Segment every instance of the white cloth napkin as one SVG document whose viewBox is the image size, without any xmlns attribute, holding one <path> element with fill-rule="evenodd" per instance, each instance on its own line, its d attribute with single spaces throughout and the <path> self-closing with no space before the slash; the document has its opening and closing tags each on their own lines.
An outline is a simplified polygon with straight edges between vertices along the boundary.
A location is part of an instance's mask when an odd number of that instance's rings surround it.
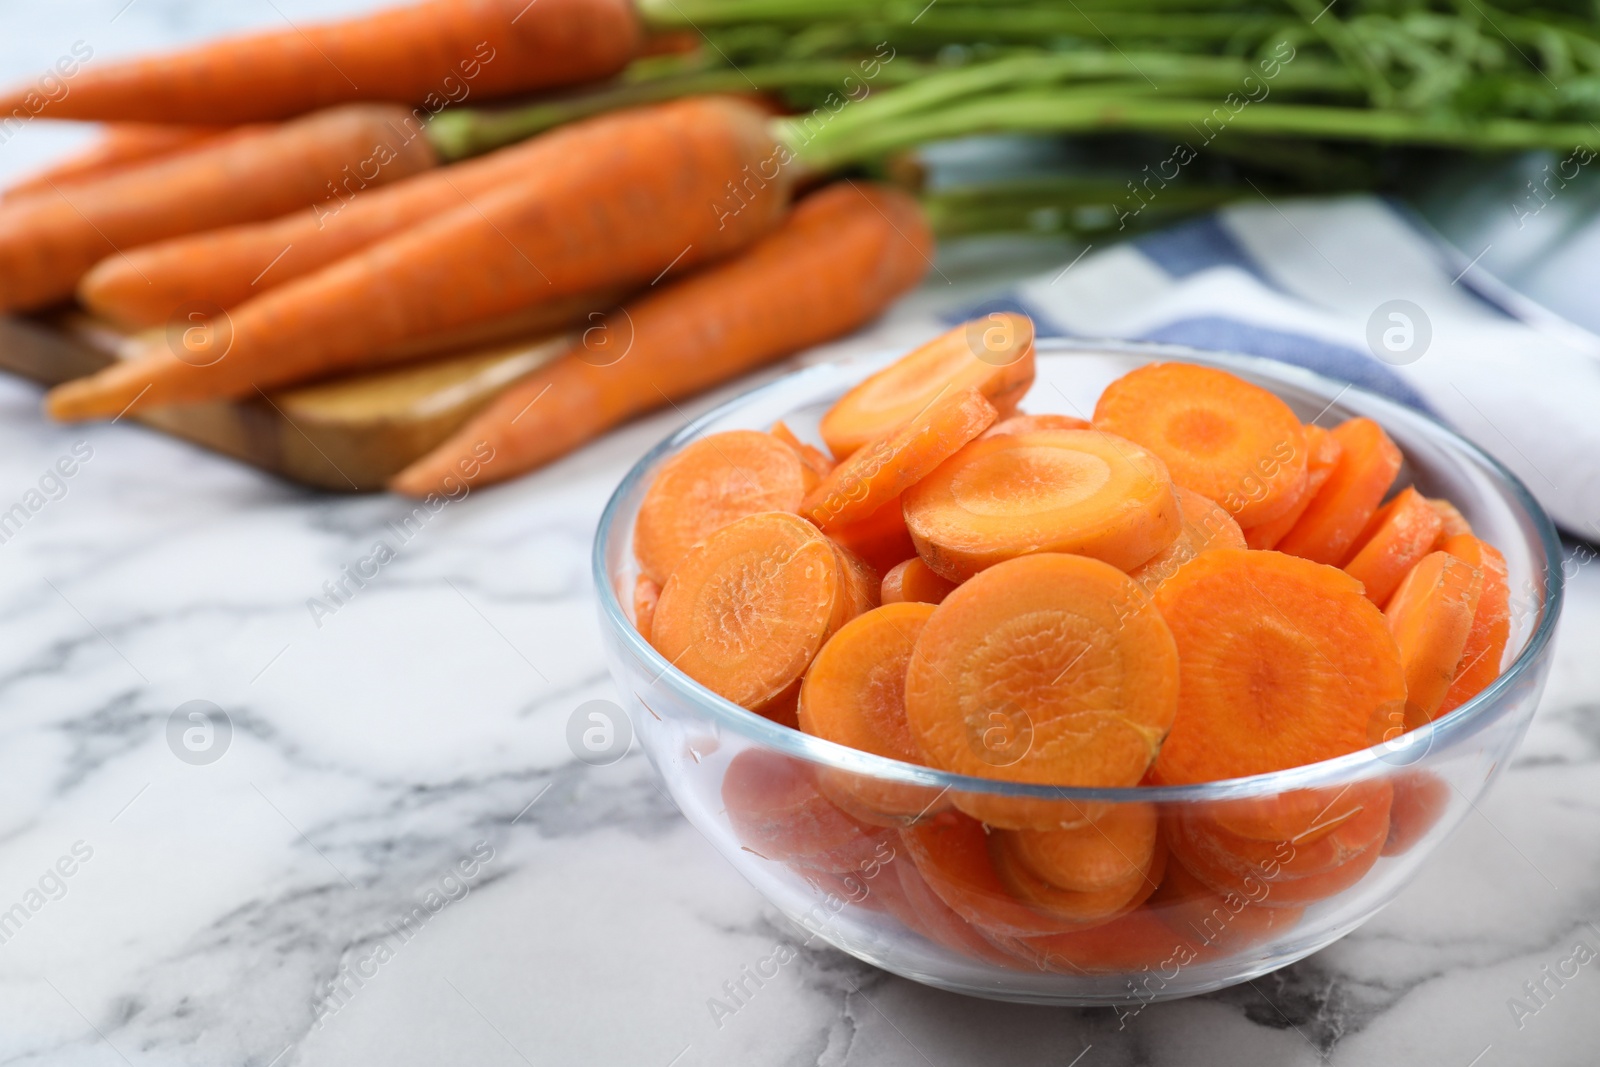
<svg viewBox="0 0 1600 1067">
<path fill-rule="evenodd" d="M 1600 339 L 1507 290 L 1449 247 L 1403 206 L 1365 196 L 1241 205 L 1089 254 L 982 302 L 940 309 L 923 324 L 930 330 L 990 310 L 1019 310 L 1033 317 L 1040 335 L 1160 341 L 1281 359 L 1363 387 L 1425 410 L 1470 438 L 1516 473 L 1567 533 L 1600 541 Z M 899 337 L 916 325 L 900 317 L 892 329 Z"/>
</svg>

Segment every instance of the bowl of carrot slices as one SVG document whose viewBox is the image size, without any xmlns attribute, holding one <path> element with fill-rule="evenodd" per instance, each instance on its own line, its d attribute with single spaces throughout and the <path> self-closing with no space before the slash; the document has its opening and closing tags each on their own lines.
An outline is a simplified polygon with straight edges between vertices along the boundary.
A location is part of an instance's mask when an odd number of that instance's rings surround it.
<svg viewBox="0 0 1600 1067">
<path fill-rule="evenodd" d="M 917 981 L 967 994 L 1026 1002 L 1133 1006 L 1237 984 L 1328 946 L 1390 901 L 1483 793 L 1523 736 L 1545 682 L 1561 594 L 1559 541 L 1550 522 L 1517 479 L 1480 450 L 1415 409 L 1284 363 L 1156 345 L 1040 340 L 1027 318 L 1000 312 L 960 326 L 912 352 L 804 369 L 714 410 L 658 446 L 623 480 L 599 524 L 594 560 L 610 664 L 643 747 L 684 814 L 757 889 L 813 939 Z"/>
</svg>

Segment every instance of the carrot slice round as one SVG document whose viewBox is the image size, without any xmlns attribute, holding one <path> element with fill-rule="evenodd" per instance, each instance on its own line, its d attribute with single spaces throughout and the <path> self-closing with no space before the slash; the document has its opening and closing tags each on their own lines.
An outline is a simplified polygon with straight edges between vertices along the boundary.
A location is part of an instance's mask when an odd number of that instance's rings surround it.
<svg viewBox="0 0 1600 1067">
<path fill-rule="evenodd" d="M 1378 794 L 1390 790 L 1386 781 L 1349 783 L 1342 786 L 1285 791 L 1267 796 L 1221 801 L 1207 805 L 1204 816 L 1209 822 L 1231 834 L 1260 841 L 1292 840 L 1310 844 L 1361 813 L 1387 803 Z M 1391 707 L 1403 717 L 1403 704 L 1397 701 Z"/>
<path fill-rule="evenodd" d="M 1086 928 L 1107 923 L 1139 906 L 1157 889 L 1163 877 L 1168 852 L 1159 836 L 1155 837 L 1149 854 L 1139 868 L 1121 881 L 1103 889 L 1088 891 L 1077 891 L 1060 888 L 1039 877 L 1022 862 L 1016 851 L 1014 839 L 992 834 L 989 840 L 991 859 L 997 877 L 1016 896 L 1036 909 L 1054 917 Z"/>
<path fill-rule="evenodd" d="M 861 871 L 893 854 L 894 831 L 866 825 L 840 811 L 817 790 L 811 765 L 767 750 L 749 749 L 734 755 L 725 773 L 721 793 L 726 813 L 741 845 L 760 857 L 777 862 L 839 874 Z"/>
<path fill-rule="evenodd" d="M 1443 525 L 1438 511 L 1413 488 L 1408 487 L 1377 511 L 1357 540 L 1354 553 L 1344 567 L 1345 572 L 1364 584 L 1367 597 L 1380 606 L 1385 603 L 1411 568 L 1434 549 Z"/>
<path fill-rule="evenodd" d="M 1155 778 L 1166 784 L 1184 784 L 1258 774 L 1309 764 L 1366 748 L 1370 719 L 1405 698 L 1405 683 L 1399 652 L 1379 610 L 1363 595 L 1361 585 L 1340 570 L 1274 552 L 1216 550 L 1197 557 L 1161 586 L 1153 599 L 1177 642 L 1182 687 L 1176 721 L 1155 765 Z"/>
<path fill-rule="evenodd" d="M 662 589 L 652 623 L 652 643 L 659 652 L 690 677 L 729 700 L 752 710 L 787 706 L 797 692 L 801 676 L 829 635 L 875 600 L 878 582 L 872 575 L 853 573 L 858 565 L 800 516 L 783 512 L 768 512 L 744 517 L 711 535 L 687 554 Z"/>
<path fill-rule="evenodd" d="M 1509 578 L 1505 558 L 1496 548 L 1467 532 L 1444 539 L 1442 550 L 1473 565 L 1482 573 L 1482 589 L 1464 648 L 1453 679 L 1439 707 L 1438 716 L 1450 712 L 1480 692 L 1499 676 L 1510 634 Z"/>
<path fill-rule="evenodd" d="M 1151 560 L 1129 572 L 1131 578 L 1151 593 L 1188 561 L 1201 553 L 1214 548 L 1246 548 L 1245 536 L 1238 524 L 1228 512 L 1215 502 L 1192 491 L 1178 486 L 1176 493 L 1182 518 L 1182 527 L 1177 538 Z"/>
<path fill-rule="evenodd" d="M 1157 363 L 1138 368 L 1107 386 L 1095 407 L 1094 427 L 1128 438 L 1150 449 L 1166 463 L 1174 483 L 1218 502 L 1243 525 L 1254 525 L 1277 517 L 1294 504 L 1301 492 L 1307 469 L 1305 433 L 1293 411 L 1274 394 L 1225 371 L 1184 363 Z"/>
<path fill-rule="evenodd" d="M 1235 834 L 1198 812 L 1178 816 L 1174 834 L 1186 835 L 1189 847 L 1206 851 L 1211 859 L 1238 872 L 1260 874 L 1272 881 L 1287 880 L 1321 874 L 1339 867 L 1387 838 L 1393 792 L 1387 781 L 1361 791 L 1363 803 L 1356 807 L 1352 815 L 1339 821 L 1331 831 L 1304 838 L 1294 837 L 1276 841 L 1262 840 Z"/>
<path fill-rule="evenodd" d="M 792 448 L 767 433 L 740 430 L 714 434 L 690 444 L 664 464 L 641 503 L 634 531 L 634 552 L 643 573 L 658 584 L 665 585 L 678 563 L 693 546 L 739 518 L 762 512 L 797 511 L 804 494 L 803 467 Z"/>
<path fill-rule="evenodd" d="M 1005 941 L 1003 946 L 1014 955 L 1045 971 L 1081 975 L 1151 972 L 1168 974 L 1198 958 L 1200 949 L 1186 936 L 1169 925 L 1150 906 L 1140 906 L 1104 924 L 1061 934 Z M 1177 865 L 1169 860 L 1164 866 L 1168 872 Z"/>
<path fill-rule="evenodd" d="M 884 576 L 880 590 L 881 603 L 914 602 L 937 604 L 956 588 L 956 584 L 939 576 L 918 557 L 912 557 L 890 569 Z"/>
<path fill-rule="evenodd" d="M 989 833 L 979 821 L 957 811 L 946 811 L 901 830 L 901 839 L 909 856 L 934 892 L 957 913 L 990 936 L 1028 937 L 1076 929 L 1077 923 L 1049 917 L 1015 898 L 995 873 L 989 853 Z"/>
<path fill-rule="evenodd" d="M 1092 424 L 1087 420 L 1072 416 L 1057 414 L 1017 414 L 997 422 L 986 430 L 980 436 L 985 438 L 1010 434 L 1027 433 L 1042 430 L 1051 430 L 1092 429 Z"/>
<path fill-rule="evenodd" d="M 807 671 L 800 692 L 797 711 L 799 728 L 809 734 L 874 755 L 919 765 L 924 762 L 907 723 L 904 701 L 906 669 L 916 640 L 935 608 L 922 602 L 883 605 L 854 618 L 838 630 L 820 650 Z M 938 794 L 931 789 L 879 781 L 868 776 L 830 769 L 818 772 L 822 790 L 851 812 L 879 822 L 872 815 L 914 818 L 926 812 Z"/>
<path fill-rule="evenodd" d="M 655 608 L 659 598 L 660 586 L 641 573 L 636 579 L 633 597 L 633 606 L 635 626 L 639 633 L 648 641 L 650 637 Z"/>
<path fill-rule="evenodd" d="M 1073 829 L 998 831 L 992 836 L 1009 850 L 1021 867 L 1056 888 L 1081 892 L 1106 891 L 1124 883 L 1147 868 L 1157 840 L 1159 821 L 1155 805 L 1138 803 L 1111 804 L 1103 816 Z"/>
<path fill-rule="evenodd" d="M 825 530 L 862 521 L 926 476 L 994 421 L 999 414 L 978 390 L 970 388 L 941 397 L 891 435 L 860 448 L 837 465 L 802 501 L 800 513 Z"/>
<path fill-rule="evenodd" d="M 800 440 L 784 422 L 780 420 L 773 425 L 770 431 L 772 435 L 793 449 L 802 463 L 807 493 L 832 470 L 834 464 L 830 458 L 817 448 Z"/>
<path fill-rule="evenodd" d="M 917 642 L 907 671 L 906 706 L 913 735 L 930 765 L 946 770 L 1012 781 L 1074 786 L 1128 786 L 1139 782 L 1174 719 L 1178 696 L 1177 654 L 1166 626 L 1134 583 L 1110 565 L 1078 555 L 1040 554 L 1000 563 L 960 586 L 935 609 Z M 1075 825 L 1084 816 L 1075 805 L 1042 801 L 1025 804 L 1006 798 L 964 793 L 955 797 L 956 805 L 994 825 L 1020 829 Z"/>
<path fill-rule="evenodd" d="M 1382 844 L 1381 838 L 1332 869 L 1296 878 L 1268 877 L 1274 868 L 1269 864 L 1263 869 L 1240 870 L 1238 865 L 1221 860 L 1215 851 L 1196 845 L 1189 835 L 1180 831 L 1171 834 L 1170 845 L 1174 858 L 1203 882 L 1219 893 L 1249 895 L 1256 905 L 1265 908 L 1297 908 L 1336 895 L 1358 882 L 1379 859 Z"/>
<path fill-rule="evenodd" d="M 1447 782 L 1427 771 L 1414 770 L 1395 779 L 1389 832 L 1381 850 L 1382 856 L 1402 855 L 1417 844 L 1448 810 L 1451 788 Z"/>
<path fill-rule="evenodd" d="M 981 931 L 948 905 L 928 883 L 915 864 L 902 860 L 895 863 L 892 873 L 897 877 L 900 896 L 908 913 L 901 916 L 906 925 L 929 940 L 961 955 L 1000 966 L 1017 967 L 1018 961 L 984 937 Z"/>
<path fill-rule="evenodd" d="M 975 387 L 1000 411 L 1009 412 L 1031 384 L 1035 373 L 1033 324 L 1026 316 L 998 313 L 959 326 L 914 350 L 857 385 L 838 400 L 820 421 L 819 432 L 836 457 L 843 459 L 865 445 L 894 433 L 943 395 Z"/>
<path fill-rule="evenodd" d="M 1194 875 L 1175 854 L 1168 862 L 1162 884 L 1146 906 L 1192 947 L 1197 957 L 1220 957 L 1243 951 L 1285 933 L 1299 923 L 1304 909 L 1295 906 L 1263 907 L 1257 901 L 1271 891 L 1259 882 L 1247 883 L 1247 892 L 1228 890 L 1219 892 Z"/>
<path fill-rule="evenodd" d="M 1325 564 L 1339 565 L 1382 501 L 1400 469 L 1403 456 L 1376 421 L 1354 417 L 1330 431 L 1342 448 L 1333 472 L 1294 527 L 1277 542 L 1277 550 Z"/>
<path fill-rule="evenodd" d="M 1407 688 L 1405 722 L 1412 729 L 1436 718 L 1461 662 L 1484 585 L 1484 572 L 1468 561 L 1445 552 L 1433 552 L 1416 564 L 1403 580 L 1387 606 L 1386 615 L 1403 660 Z"/>
<path fill-rule="evenodd" d="M 1280 540 L 1293 528 L 1329 479 L 1342 452 L 1342 446 L 1332 433 L 1317 425 L 1306 425 L 1304 429 L 1307 443 L 1307 477 L 1303 493 L 1284 514 L 1272 520 L 1251 526 L 1244 531 L 1248 548 L 1261 550 L 1275 548 Z"/>
<path fill-rule="evenodd" d="M 970 443 L 904 495 L 905 520 L 919 554 L 938 574 L 957 582 L 1005 560 L 1040 552 L 1072 553 L 1097 558 L 1126 571 L 1142 565 L 1171 544 L 1182 528 L 1181 510 L 1165 467 L 1153 453 L 1126 439 L 1095 431 L 1050 430 L 991 438 Z"/>
<path fill-rule="evenodd" d="M 1442 522 L 1441 542 L 1447 538 L 1472 534 L 1472 527 L 1460 510 L 1451 501 L 1438 498 L 1429 498 L 1428 502 L 1438 513 Z"/>
</svg>

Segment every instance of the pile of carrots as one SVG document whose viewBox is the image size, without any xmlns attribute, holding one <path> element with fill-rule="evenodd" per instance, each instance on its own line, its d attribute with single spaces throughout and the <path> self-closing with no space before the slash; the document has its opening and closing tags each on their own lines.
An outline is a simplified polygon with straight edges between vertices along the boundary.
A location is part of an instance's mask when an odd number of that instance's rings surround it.
<svg viewBox="0 0 1600 1067">
<path fill-rule="evenodd" d="M 1025 317 L 997 314 L 952 330 L 861 382 L 827 410 L 811 443 L 786 426 L 706 435 L 666 460 L 641 503 L 634 531 L 636 626 L 671 664 L 713 692 L 792 728 L 881 757 L 1002 781 L 1073 787 L 1181 785 L 1263 774 L 1332 759 L 1396 737 L 1458 708 L 1498 676 L 1510 634 L 1506 563 L 1449 502 L 1394 487 L 1403 456 L 1377 423 L 1357 417 L 1328 430 L 1305 424 L 1273 393 L 1220 369 L 1183 363 L 1150 363 L 1109 384 L 1089 418 L 1017 412 L 1034 376 L 1033 327 Z M 1233 926 L 1228 951 L 1294 921 L 1302 907 L 1352 886 L 1384 855 L 1408 849 L 1444 810 L 1444 785 L 1422 771 L 1164 813 L 1148 802 L 1094 805 L 925 789 L 832 770 L 812 772 L 772 753 L 742 753 L 723 785 L 728 813 L 749 849 L 817 876 L 851 875 L 884 837 L 899 832 L 908 859 L 884 895 L 913 928 L 980 956 L 1100 966 L 1157 930 L 1170 942 L 1173 916 L 1247 898 L 1254 916 Z"/>
<path fill-rule="evenodd" d="M 864 324 L 920 279 L 931 261 L 931 235 L 917 201 L 886 186 L 807 175 L 805 197 L 770 101 L 756 96 L 696 96 L 603 113 L 463 162 L 431 120 L 442 105 L 588 83 L 614 75 L 648 48 L 639 12 L 626 0 L 427 0 L 357 19 L 223 41 L 156 59 L 84 67 L 43 115 L 113 123 L 91 151 L 15 186 L 0 201 L 0 311 L 47 312 L 71 300 L 134 335 L 127 358 L 94 375 L 62 384 L 46 396 L 46 411 L 60 420 L 110 419 L 164 405 L 254 399 L 280 388 L 550 329 L 572 329 L 560 354 L 393 477 L 394 489 L 413 495 L 511 478 L 566 452 L 618 422 Z M 0 107 L 24 105 L 25 90 Z"/>
</svg>

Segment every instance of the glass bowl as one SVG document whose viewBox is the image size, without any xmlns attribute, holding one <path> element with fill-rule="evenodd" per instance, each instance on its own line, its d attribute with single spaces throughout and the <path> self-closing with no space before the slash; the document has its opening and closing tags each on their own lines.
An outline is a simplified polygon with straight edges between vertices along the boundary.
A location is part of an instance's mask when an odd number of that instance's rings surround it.
<svg viewBox="0 0 1600 1067">
<path fill-rule="evenodd" d="M 609 665 L 642 746 L 683 814 L 751 884 L 798 926 L 806 943 L 821 941 L 901 976 L 936 987 L 988 998 L 1043 1004 L 1137 1006 L 1240 983 L 1314 953 L 1363 923 L 1397 894 L 1503 769 L 1528 726 L 1549 671 L 1551 638 L 1561 605 L 1560 545 L 1551 523 L 1516 477 L 1476 447 L 1413 409 L 1283 363 L 1165 346 L 1051 340 L 1038 345 L 1036 382 L 1023 404 L 1027 411 L 1087 415 L 1105 384 L 1146 362 L 1175 359 L 1224 368 L 1276 392 L 1307 422 L 1369 416 L 1383 425 L 1407 456 L 1398 482 L 1456 502 L 1477 533 L 1505 553 L 1512 592 L 1512 633 L 1504 673 L 1477 697 L 1431 725 L 1342 758 L 1265 775 L 1180 787 L 1058 788 L 965 777 L 868 755 L 787 728 L 722 699 L 675 669 L 637 633 L 624 606 L 635 577 L 631 541 L 636 511 L 660 463 L 708 432 L 767 428 L 780 417 L 805 439 L 833 400 L 898 354 L 801 369 L 715 409 L 657 446 L 621 482 L 600 520 L 593 559 Z M 1055 826 L 1072 830 L 1103 852 L 1108 866 L 1068 892 L 1027 884 L 1027 901 L 1011 894 L 1026 871 L 1002 884 L 990 859 L 1002 835 L 991 829 Z M 787 961 L 778 953 L 763 962 L 765 980 Z M 1002 761 L 1006 738 L 984 739 Z"/>
</svg>

